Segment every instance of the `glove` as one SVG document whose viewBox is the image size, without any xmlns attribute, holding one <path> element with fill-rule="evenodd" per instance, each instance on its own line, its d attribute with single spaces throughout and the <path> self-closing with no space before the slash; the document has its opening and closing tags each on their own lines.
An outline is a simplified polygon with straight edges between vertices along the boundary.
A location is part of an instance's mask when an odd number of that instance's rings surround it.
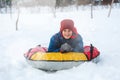
<svg viewBox="0 0 120 80">
<path fill-rule="evenodd" d="M 70 52 L 74 49 L 67 43 L 63 43 L 65 44 L 61 45 L 60 52 L 65 53 L 66 52 Z"/>
</svg>

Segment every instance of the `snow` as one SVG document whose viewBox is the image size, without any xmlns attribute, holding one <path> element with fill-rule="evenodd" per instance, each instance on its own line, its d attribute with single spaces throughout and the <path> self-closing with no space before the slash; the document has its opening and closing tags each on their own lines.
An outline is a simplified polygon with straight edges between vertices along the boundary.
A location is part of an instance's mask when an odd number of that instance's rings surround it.
<svg viewBox="0 0 120 80">
<path fill-rule="evenodd" d="M 109 9 L 108 8 L 98 7 L 95 8 L 93 13 L 93 19 L 91 19 L 90 13 L 90 7 L 84 8 L 79 8 L 77 11 L 75 7 L 71 7 L 73 8 L 66 8 L 62 11 L 58 9 L 54 15 L 50 9 L 45 8 L 45 10 L 43 9 L 39 9 L 42 11 L 35 12 L 38 10 L 32 11 L 29 10 L 31 9 L 25 9 L 21 8 L 20 11 L 20 16 L 18 26 L 19 31 L 15 31 L 16 20 L 18 15 L 17 12 L 13 13 L 12 15 L 10 14 L 0 14 L 0 80 L 52 80 L 67 80 L 65 79 L 74 80 L 120 80 L 119 73 L 120 75 L 120 65 L 119 61 L 120 55 L 119 43 L 120 39 L 120 26 L 119 22 L 120 16 L 120 8 L 116 7 L 112 8 L 111 16 L 109 18 L 107 17 Z M 47 47 L 49 43 L 50 37 L 54 34 L 59 31 L 60 25 L 60 21 L 66 18 L 73 19 L 77 28 L 79 33 L 82 35 L 84 41 L 84 45 L 88 45 L 91 43 L 99 49 L 101 53 L 100 58 L 100 62 L 96 64 L 91 62 L 86 62 L 77 67 L 75 67 L 71 69 L 58 71 L 54 73 L 47 73 L 43 71 L 33 68 L 26 62 L 24 57 L 23 55 L 28 49 L 40 44 L 43 46 Z"/>
</svg>

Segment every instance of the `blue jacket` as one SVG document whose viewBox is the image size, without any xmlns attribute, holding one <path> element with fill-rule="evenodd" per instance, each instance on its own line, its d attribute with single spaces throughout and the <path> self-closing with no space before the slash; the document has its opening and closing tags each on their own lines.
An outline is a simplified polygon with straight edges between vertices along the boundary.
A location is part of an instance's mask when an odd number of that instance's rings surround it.
<svg viewBox="0 0 120 80">
<path fill-rule="evenodd" d="M 49 44 L 48 51 L 49 52 L 59 52 L 60 50 L 61 45 L 65 43 L 67 43 L 73 48 L 73 52 L 83 52 L 84 51 L 83 48 L 83 42 L 82 38 L 78 33 L 78 36 L 76 38 L 72 39 L 67 39 L 63 38 L 60 32 L 58 33 L 57 33 L 54 35 L 52 37 Z"/>
</svg>

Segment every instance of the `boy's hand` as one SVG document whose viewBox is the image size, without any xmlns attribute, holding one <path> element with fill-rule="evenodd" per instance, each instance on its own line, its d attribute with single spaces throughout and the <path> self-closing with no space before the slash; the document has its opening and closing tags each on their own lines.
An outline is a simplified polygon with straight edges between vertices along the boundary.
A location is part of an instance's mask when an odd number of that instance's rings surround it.
<svg viewBox="0 0 120 80">
<path fill-rule="evenodd" d="M 60 52 L 64 53 L 67 52 L 71 52 L 73 48 L 67 43 L 63 43 L 65 44 L 61 45 Z"/>
</svg>

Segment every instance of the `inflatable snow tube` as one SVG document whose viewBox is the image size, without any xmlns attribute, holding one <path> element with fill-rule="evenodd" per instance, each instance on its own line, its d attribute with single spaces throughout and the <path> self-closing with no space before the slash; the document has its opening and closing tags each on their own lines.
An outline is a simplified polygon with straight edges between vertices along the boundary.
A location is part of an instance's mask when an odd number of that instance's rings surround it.
<svg viewBox="0 0 120 80">
<path fill-rule="evenodd" d="M 32 56 L 28 58 L 26 57 L 27 62 L 33 67 L 44 70 L 52 71 L 55 70 L 60 70 L 67 69 L 78 66 L 79 65 L 84 62 L 93 60 L 94 59 L 98 57 L 100 53 L 97 49 L 97 48 L 94 47 L 92 51 L 91 52 L 91 47 L 89 46 L 85 46 L 84 49 L 84 53 L 76 52 L 60 53 L 62 52 L 44 52 L 38 51 L 31 55 Z"/>
</svg>

